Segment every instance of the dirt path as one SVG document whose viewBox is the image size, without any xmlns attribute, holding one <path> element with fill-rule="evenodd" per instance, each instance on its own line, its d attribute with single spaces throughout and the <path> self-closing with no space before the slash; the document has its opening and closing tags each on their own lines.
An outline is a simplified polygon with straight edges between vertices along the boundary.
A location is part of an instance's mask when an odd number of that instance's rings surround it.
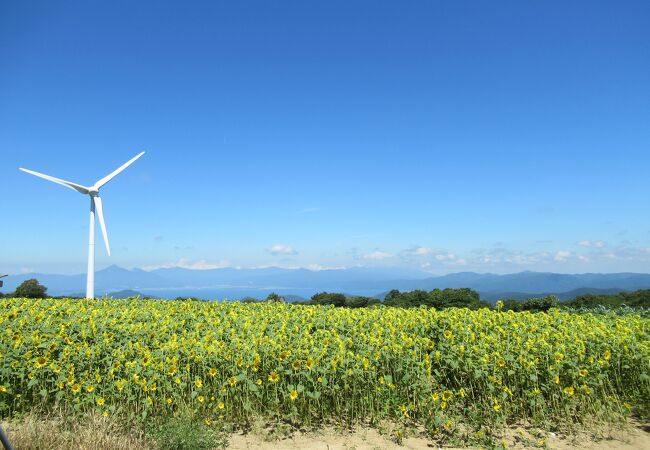
<svg viewBox="0 0 650 450">
<path fill-rule="evenodd" d="M 236 434 L 231 436 L 229 449 L 241 450 L 245 449 L 266 450 L 375 450 L 382 449 L 409 450 L 439 449 L 438 445 L 424 438 L 414 437 L 404 439 L 401 446 L 381 435 L 376 429 L 366 428 L 359 428 L 352 433 L 344 433 L 328 430 L 318 433 L 299 435 L 279 440 L 265 440 L 262 436 L 248 434 L 244 435 Z M 548 434 L 545 448 L 555 450 L 650 450 L 650 426 L 634 425 L 625 430 L 606 430 L 600 433 L 600 437 L 596 438 L 581 434 L 573 436 L 559 436 L 552 434 Z M 516 430 L 510 430 L 505 440 L 509 449 L 525 449 L 544 448 L 543 438 L 534 438 Z M 446 450 L 466 450 L 456 447 L 442 446 Z"/>
</svg>

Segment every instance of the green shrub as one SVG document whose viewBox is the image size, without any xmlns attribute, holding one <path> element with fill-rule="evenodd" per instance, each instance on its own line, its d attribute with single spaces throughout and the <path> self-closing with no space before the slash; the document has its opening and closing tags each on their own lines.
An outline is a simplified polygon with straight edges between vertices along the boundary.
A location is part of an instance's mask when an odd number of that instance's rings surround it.
<svg viewBox="0 0 650 450">
<path fill-rule="evenodd" d="M 224 435 L 209 427 L 202 422 L 189 416 L 181 416 L 172 418 L 161 424 L 154 427 L 149 433 L 151 437 L 155 439 L 158 445 L 161 450 L 209 450 L 217 448 L 225 448 L 227 445 L 227 441 Z"/>
</svg>

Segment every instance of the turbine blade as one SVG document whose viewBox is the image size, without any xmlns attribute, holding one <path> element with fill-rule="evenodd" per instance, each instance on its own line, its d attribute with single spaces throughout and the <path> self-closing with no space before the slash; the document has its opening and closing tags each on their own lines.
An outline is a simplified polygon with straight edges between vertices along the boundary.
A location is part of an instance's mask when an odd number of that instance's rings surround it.
<svg viewBox="0 0 650 450">
<path fill-rule="evenodd" d="M 19 168 L 19 170 L 53 182 L 67 187 L 76 191 L 82 194 L 88 194 L 90 189 L 84 186 L 64 180 L 60 179 L 31 170 L 22 168 Z"/>
<path fill-rule="evenodd" d="M 104 241 L 108 255 L 110 256 L 110 248 L 104 219 L 103 212 L 102 199 L 98 196 L 93 196 L 93 200 L 95 204 L 95 208 L 97 213 L 98 218 Z"/>
<path fill-rule="evenodd" d="M 101 179 L 95 183 L 94 188 L 98 190 L 99 189 L 113 178 L 124 170 L 130 165 L 143 155 L 146 152 L 141 152 L 133 158 L 105 177 Z"/>
</svg>

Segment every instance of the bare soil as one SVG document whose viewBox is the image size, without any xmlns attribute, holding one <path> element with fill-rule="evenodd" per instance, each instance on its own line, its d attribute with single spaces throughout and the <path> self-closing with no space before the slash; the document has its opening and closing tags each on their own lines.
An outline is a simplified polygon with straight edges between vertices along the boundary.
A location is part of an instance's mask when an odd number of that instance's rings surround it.
<svg viewBox="0 0 650 450">
<path fill-rule="evenodd" d="M 380 449 L 411 450 L 437 449 L 454 450 L 466 450 L 471 447 L 442 446 L 423 437 L 408 437 L 403 439 L 400 445 L 375 429 L 361 427 L 349 432 L 343 432 L 325 429 L 319 432 L 301 434 L 296 432 L 290 437 L 279 439 L 271 439 L 267 436 L 256 434 L 233 434 L 230 438 L 229 450 L 277 450 L 281 449 L 294 450 L 376 450 Z M 572 435 L 558 435 L 550 432 L 535 436 L 524 429 L 509 429 L 503 440 L 508 449 L 597 450 L 650 450 L 650 426 L 635 423 L 623 428 L 602 429 L 595 432 L 583 432 Z"/>
</svg>

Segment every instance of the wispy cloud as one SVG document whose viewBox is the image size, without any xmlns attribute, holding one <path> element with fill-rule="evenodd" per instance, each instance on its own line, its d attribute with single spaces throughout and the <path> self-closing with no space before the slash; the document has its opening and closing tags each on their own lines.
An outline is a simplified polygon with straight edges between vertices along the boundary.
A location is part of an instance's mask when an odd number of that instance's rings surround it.
<svg viewBox="0 0 650 450">
<path fill-rule="evenodd" d="M 267 249 L 267 252 L 273 255 L 296 255 L 299 253 L 291 247 L 292 246 L 281 244 L 276 244 Z"/>
<path fill-rule="evenodd" d="M 316 207 L 305 207 L 307 208 L 303 208 L 300 212 L 305 213 L 311 213 L 320 211 L 320 208 Z"/>
<path fill-rule="evenodd" d="M 443 263 L 457 265 L 466 265 L 467 261 L 463 258 L 461 258 L 452 253 L 446 252 L 448 253 L 439 253 L 435 255 L 435 259 L 440 262 Z"/>
<path fill-rule="evenodd" d="M 389 258 L 396 256 L 395 255 L 391 253 L 379 251 L 378 250 L 373 252 L 363 255 L 362 259 L 371 260 L 381 260 Z"/>
<path fill-rule="evenodd" d="M 441 253 L 443 254 L 439 254 L 435 255 L 435 259 L 442 262 L 447 261 L 452 261 L 456 259 L 455 255 L 452 253 Z"/>
<path fill-rule="evenodd" d="M 438 250 L 422 246 L 416 246 L 400 251 L 398 256 L 406 262 L 415 263 L 419 264 L 421 268 L 427 268 L 432 266 L 432 262 L 445 265 L 464 265 L 468 263 L 465 258 L 460 257 L 453 253 L 445 250 Z"/>
<path fill-rule="evenodd" d="M 471 252 L 475 257 L 470 258 L 470 264 L 479 267 L 485 266 L 492 267 L 503 265 L 525 266 L 529 266 L 547 261 L 551 255 L 547 252 L 540 252 L 526 253 L 521 251 L 513 250 L 503 247 L 486 249 L 476 249 Z"/>
<path fill-rule="evenodd" d="M 561 250 L 557 251 L 553 259 L 558 262 L 563 262 L 568 260 L 572 255 L 571 251 Z"/>
<path fill-rule="evenodd" d="M 596 241 L 588 240 L 582 240 L 578 242 L 577 241 L 577 245 L 582 247 L 591 248 L 604 248 L 606 245 L 604 241 L 600 240 Z"/>
<path fill-rule="evenodd" d="M 399 255 L 406 256 L 425 256 L 430 255 L 434 253 L 434 250 L 430 248 L 420 246 L 416 246 L 402 251 Z"/>
<path fill-rule="evenodd" d="M 313 271 L 332 270 L 338 270 L 345 269 L 348 267 L 344 266 L 329 266 L 318 264 L 310 264 L 305 267 L 305 268 Z"/>
<path fill-rule="evenodd" d="M 198 270 L 216 269 L 218 268 L 233 267 L 230 261 L 226 260 L 222 260 L 217 262 L 209 262 L 205 260 L 192 261 L 187 258 L 182 258 L 172 263 L 165 263 L 157 265 L 151 265 L 142 267 L 143 270 L 149 271 L 164 268 L 182 268 Z"/>
<path fill-rule="evenodd" d="M 629 242 L 622 242 L 618 245 L 614 246 L 601 241 L 588 241 L 588 243 L 580 241 L 577 245 L 585 249 L 581 251 L 573 251 L 562 249 L 528 253 L 505 248 L 493 249 L 477 249 L 472 252 L 475 256 L 467 260 L 471 266 L 479 268 L 487 266 L 516 268 L 518 266 L 531 266 L 537 269 L 559 263 L 571 262 L 575 264 L 588 264 L 592 267 L 597 263 L 609 264 L 613 261 L 640 262 L 646 263 L 650 262 L 650 248 L 645 245 L 635 245 Z"/>
<path fill-rule="evenodd" d="M 609 250 L 604 256 L 609 259 L 625 260 L 630 261 L 641 261 L 648 262 L 650 259 L 650 247 L 636 246 L 628 242 L 624 242 L 614 248 L 610 248 Z"/>
</svg>

